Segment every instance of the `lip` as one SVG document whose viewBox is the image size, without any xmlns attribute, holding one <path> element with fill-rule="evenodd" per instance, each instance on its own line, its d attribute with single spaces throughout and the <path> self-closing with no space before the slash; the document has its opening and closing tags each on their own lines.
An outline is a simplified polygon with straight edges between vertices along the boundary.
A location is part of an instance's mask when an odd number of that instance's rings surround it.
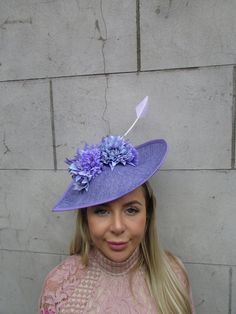
<svg viewBox="0 0 236 314">
<path fill-rule="evenodd" d="M 107 241 L 108 245 L 110 248 L 111 249 L 115 251 L 121 251 L 125 249 L 126 249 L 127 245 L 128 247 L 128 242 L 119 242 Z"/>
</svg>

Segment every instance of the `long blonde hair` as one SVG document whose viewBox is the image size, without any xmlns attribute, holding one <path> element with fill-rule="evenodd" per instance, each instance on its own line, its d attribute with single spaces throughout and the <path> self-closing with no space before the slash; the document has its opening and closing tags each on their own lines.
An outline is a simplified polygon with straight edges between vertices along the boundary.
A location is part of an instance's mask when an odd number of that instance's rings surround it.
<svg viewBox="0 0 236 314">
<path fill-rule="evenodd" d="M 157 305 L 158 313 L 163 314 L 188 314 L 192 313 L 191 307 L 188 278 L 184 269 L 177 259 L 170 253 L 164 252 L 161 248 L 159 244 L 156 227 L 157 226 L 156 211 L 156 200 L 149 183 L 147 182 L 143 185 L 145 193 L 147 213 L 146 230 L 145 235 L 140 247 L 141 256 L 139 265 L 145 268 L 147 286 Z M 70 255 L 80 254 L 84 265 L 88 265 L 88 258 L 91 247 L 91 242 L 87 219 L 87 210 L 85 209 L 78 210 L 76 225 L 76 230 L 75 235 L 70 247 Z M 186 287 L 183 287 L 171 266 L 173 263 L 178 265 L 184 275 L 185 275 Z"/>
</svg>

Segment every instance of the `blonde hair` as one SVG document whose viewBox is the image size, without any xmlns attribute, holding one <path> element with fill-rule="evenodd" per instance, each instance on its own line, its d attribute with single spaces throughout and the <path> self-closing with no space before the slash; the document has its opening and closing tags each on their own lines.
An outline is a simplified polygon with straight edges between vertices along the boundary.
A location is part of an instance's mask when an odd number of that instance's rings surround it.
<svg viewBox="0 0 236 314">
<path fill-rule="evenodd" d="M 164 252 L 161 248 L 159 244 L 156 227 L 156 200 L 152 190 L 148 182 L 143 185 L 145 193 L 147 213 L 146 229 L 145 236 L 141 244 L 140 249 L 141 257 L 139 263 L 145 269 L 147 286 L 157 305 L 158 313 L 163 314 L 192 314 L 190 298 L 188 277 L 182 265 L 175 256 L 168 252 Z M 70 247 L 70 255 L 80 254 L 84 265 L 88 266 L 88 258 L 91 247 L 91 242 L 87 219 L 87 209 L 78 210 L 75 236 Z M 185 277 L 186 287 L 183 287 L 179 279 L 171 266 L 171 264 L 177 265 Z"/>
</svg>

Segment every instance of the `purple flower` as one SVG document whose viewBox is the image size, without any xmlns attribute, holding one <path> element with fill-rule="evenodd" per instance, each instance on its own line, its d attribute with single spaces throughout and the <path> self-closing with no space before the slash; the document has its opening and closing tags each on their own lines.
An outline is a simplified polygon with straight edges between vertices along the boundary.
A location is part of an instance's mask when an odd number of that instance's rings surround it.
<svg viewBox="0 0 236 314">
<path fill-rule="evenodd" d="M 88 191 L 90 181 L 99 174 L 101 173 L 102 169 L 102 164 L 100 158 L 100 151 L 97 147 L 85 145 L 84 150 L 81 151 L 77 150 L 77 153 L 74 159 L 65 159 L 67 160 L 65 162 L 69 165 L 68 170 L 74 181 L 74 189 L 80 191 L 84 189 Z"/>
<path fill-rule="evenodd" d="M 121 136 L 115 136 L 109 135 L 111 136 L 104 137 L 101 142 L 99 146 L 99 148 L 101 152 L 101 160 L 103 164 L 111 166 L 112 171 L 116 165 L 120 163 L 121 164 L 125 165 L 127 164 L 135 166 L 137 163 L 137 152 L 135 148 L 129 143 L 122 138 Z"/>
<path fill-rule="evenodd" d="M 88 191 L 90 182 L 93 179 L 102 172 L 104 166 L 110 166 L 112 171 L 117 164 L 127 165 L 128 164 L 134 166 L 137 164 L 137 151 L 131 144 L 126 141 L 120 136 L 111 136 L 104 137 L 100 143 L 96 146 L 92 145 L 92 146 L 85 145 L 84 149 L 80 151 L 78 148 L 76 156 L 72 159 L 66 159 L 66 163 L 69 165 L 68 170 L 74 181 L 74 189 L 80 191 L 84 190 Z"/>
</svg>

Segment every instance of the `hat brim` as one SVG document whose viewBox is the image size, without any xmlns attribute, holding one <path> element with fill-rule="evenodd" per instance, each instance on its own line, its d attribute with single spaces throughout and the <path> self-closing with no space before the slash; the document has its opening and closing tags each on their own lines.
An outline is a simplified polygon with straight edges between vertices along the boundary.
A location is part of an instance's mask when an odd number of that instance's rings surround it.
<svg viewBox="0 0 236 314">
<path fill-rule="evenodd" d="M 161 166 L 165 158 L 167 151 L 167 145 L 166 141 L 162 139 L 150 141 L 136 147 L 138 154 L 138 163 L 136 166 L 128 165 L 115 165 L 113 172 L 109 166 L 105 166 L 101 174 L 94 178 L 90 183 L 88 192 L 75 190 L 73 188 L 73 180 L 66 191 L 56 204 L 52 210 L 58 212 L 63 211 L 67 211 L 90 207 L 95 205 L 102 204 L 112 201 L 121 197 L 136 189 L 148 180 Z"/>
</svg>

